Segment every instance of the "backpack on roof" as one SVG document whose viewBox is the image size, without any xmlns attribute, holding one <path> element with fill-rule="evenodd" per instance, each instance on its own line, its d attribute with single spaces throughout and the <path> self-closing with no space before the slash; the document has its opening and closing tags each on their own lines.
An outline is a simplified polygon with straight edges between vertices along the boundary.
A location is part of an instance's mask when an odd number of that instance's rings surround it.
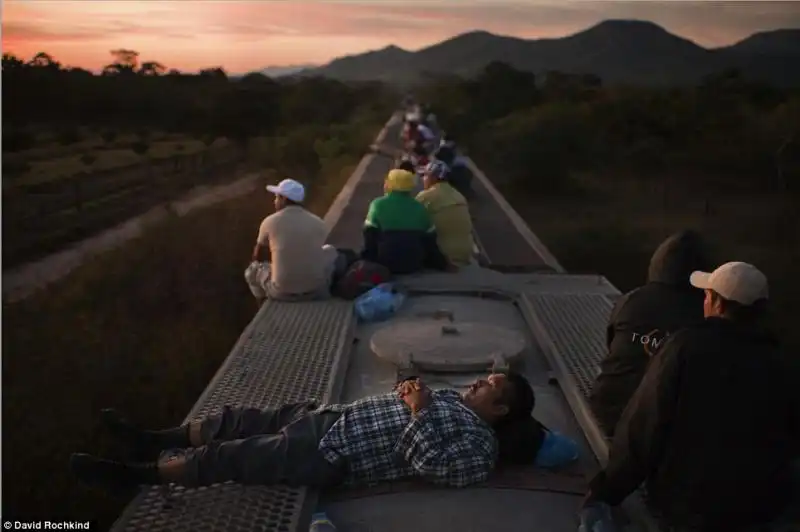
<svg viewBox="0 0 800 532">
<path fill-rule="evenodd" d="M 356 298 L 373 288 L 381 284 L 388 282 L 391 278 L 391 273 L 387 268 L 379 264 L 364 260 L 358 260 L 350 266 L 346 272 L 337 282 L 334 287 L 333 294 L 338 297 L 351 300 Z"/>
</svg>

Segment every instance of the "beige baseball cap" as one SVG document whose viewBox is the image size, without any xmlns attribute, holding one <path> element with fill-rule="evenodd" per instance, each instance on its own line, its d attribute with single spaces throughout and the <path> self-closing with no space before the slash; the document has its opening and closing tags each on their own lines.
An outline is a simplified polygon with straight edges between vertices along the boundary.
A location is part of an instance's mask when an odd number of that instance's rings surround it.
<svg viewBox="0 0 800 532">
<path fill-rule="evenodd" d="M 722 265 L 710 273 L 698 271 L 693 272 L 690 277 L 690 285 L 702 289 L 710 289 L 726 299 L 747 306 L 751 305 L 760 299 L 768 299 L 768 282 L 766 276 L 753 265 L 743 262 L 729 262 Z"/>
</svg>

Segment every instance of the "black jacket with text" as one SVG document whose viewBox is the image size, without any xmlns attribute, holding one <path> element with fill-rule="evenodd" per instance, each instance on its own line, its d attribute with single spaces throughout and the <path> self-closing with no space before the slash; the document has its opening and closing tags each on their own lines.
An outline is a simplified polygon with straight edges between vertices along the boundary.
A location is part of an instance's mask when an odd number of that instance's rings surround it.
<svg viewBox="0 0 800 532">
<path fill-rule="evenodd" d="M 674 333 L 652 361 L 641 383 L 623 414 L 610 447 L 608 466 L 591 482 L 591 498 L 616 506 L 644 481 L 649 505 L 666 525 L 691 530 L 732 532 L 759 523 L 767 523 L 781 511 L 791 496 L 791 461 L 800 457 L 800 395 L 797 390 L 797 370 L 782 353 L 776 340 L 761 330 L 719 318 L 707 318 L 703 323 Z"/>
<path fill-rule="evenodd" d="M 651 259 L 646 284 L 624 295 L 617 301 L 610 317 L 607 329 L 607 341 L 608 353 L 600 366 L 601 371 L 593 387 L 589 401 L 592 410 L 600 426 L 607 435 L 612 435 L 616 424 L 644 374 L 649 360 L 669 334 L 685 326 L 703 321 L 703 291 L 692 287 L 689 283 L 689 275 L 696 270 L 709 271 L 707 253 L 699 235 L 692 231 L 683 231 L 670 236 L 657 249 Z"/>
</svg>

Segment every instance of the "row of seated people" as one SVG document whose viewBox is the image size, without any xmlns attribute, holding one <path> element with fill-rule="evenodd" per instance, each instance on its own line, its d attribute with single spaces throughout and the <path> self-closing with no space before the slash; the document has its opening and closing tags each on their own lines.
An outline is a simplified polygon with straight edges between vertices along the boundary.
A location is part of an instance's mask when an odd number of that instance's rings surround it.
<svg viewBox="0 0 800 532">
<path fill-rule="evenodd" d="M 653 254 L 645 284 L 621 297 L 615 304 L 606 331 L 608 349 L 588 402 L 598 424 L 609 439 L 609 459 L 605 470 L 592 481 L 583 516 L 589 531 L 593 525 L 609 520 L 609 507 L 619 504 L 642 483 L 647 504 L 665 530 L 740 531 L 800 530 L 800 503 L 797 468 L 800 457 L 800 394 L 795 387 L 798 376 L 791 354 L 783 353 L 775 336 L 769 332 L 764 320 L 769 292 L 767 277 L 750 263 L 728 262 L 712 271 L 707 247 L 699 233 L 684 230 L 667 238 Z"/>
<path fill-rule="evenodd" d="M 432 160 L 437 160 L 445 163 L 449 169 L 447 180 L 450 185 L 457 190 L 466 198 L 472 198 L 473 194 L 471 185 L 473 177 L 466 158 L 459 154 L 455 141 L 450 135 L 443 134 L 436 149 L 431 152 L 429 146 L 421 142 L 412 143 L 408 149 L 408 155 L 403 156 L 398 164 L 398 168 L 416 172 L 423 168 Z"/>
<path fill-rule="evenodd" d="M 409 274 L 429 269 L 444 271 L 454 271 L 473 262 L 472 223 L 466 198 L 448 183 L 449 167 L 442 161 L 434 160 L 427 165 L 423 173 L 423 190 L 414 195 L 418 186 L 415 172 L 401 168 L 392 169 L 385 178 L 384 195 L 372 201 L 367 212 L 363 230 L 363 249 L 357 259 L 381 266 L 391 275 Z M 325 244 L 328 229 L 320 218 L 303 207 L 305 190 L 302 184 L 288 178 L 276 186 L 268 185 L 266 189 L 274 194 L 274 213 L 266 217 L 260 225 L 250 265 L 245 272 L 246 280 L 260 307 L 265 300 L 300 301 L 330 297 L 333 286 L 353 262 L 354 252 Z"/>
</svg>

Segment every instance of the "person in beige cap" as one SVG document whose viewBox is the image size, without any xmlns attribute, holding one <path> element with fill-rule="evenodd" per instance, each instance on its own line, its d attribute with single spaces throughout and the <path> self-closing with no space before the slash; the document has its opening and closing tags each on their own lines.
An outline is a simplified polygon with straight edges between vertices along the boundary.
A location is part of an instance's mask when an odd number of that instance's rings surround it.
<svg viewBox="0 0 800 532">
<path fill-rule="evenodd" d="M 742 262 L 729 262 L 724 264 L 711 273 L 696 271 L 690 275 L 690 285 L 705 290 L 704 313 L 706 317 L 722 317 L 740 321 L 752 321 L 758 319 L 763 313 L 768 297 L 768 282 L 766 276 L 753 265 Z"/>
<path fill-rule="evenodd" d="M 276 186 L 269 185 L 265 188 L 274 195 L 274 213 L 266 217 L 260 225 L 251 263 L 244 275 L 252 292 L 260 306 L 267 298 L 287 301 L 316 299 L 328 297 L 338 252 L 335 247 L 325 244 L 328 232 L 323 220 L 301 206 L 305 199 L 305 190 L 302 184 L 292 179 L 285 179 Z"/>
<path fill-rule="evenodd" d="M 762 530 L 791 519 L 783 510 L 793 511 L 797 497 L 791 474 L 792 462 L 800 458 L 800 395 L 797 391 L 797 376 L 781 352 L 778 341 L 763 329 L 761 323 L 769 293 L 767 277 L 754 266 L 743 262 L 728 262 L 710 273 L 695 271 L 689 276 L 692 285 L 705 291 L 704 322 L 673 333 L 653 358 L 642 381 L 617 425 L 606 468 L 593 479 L 583 508 L 586 515 L 598 506 L 618 505 L 644 482 L 648 505 L 665 530 L 720 531 L 728 532 Z"/>
</svg>

